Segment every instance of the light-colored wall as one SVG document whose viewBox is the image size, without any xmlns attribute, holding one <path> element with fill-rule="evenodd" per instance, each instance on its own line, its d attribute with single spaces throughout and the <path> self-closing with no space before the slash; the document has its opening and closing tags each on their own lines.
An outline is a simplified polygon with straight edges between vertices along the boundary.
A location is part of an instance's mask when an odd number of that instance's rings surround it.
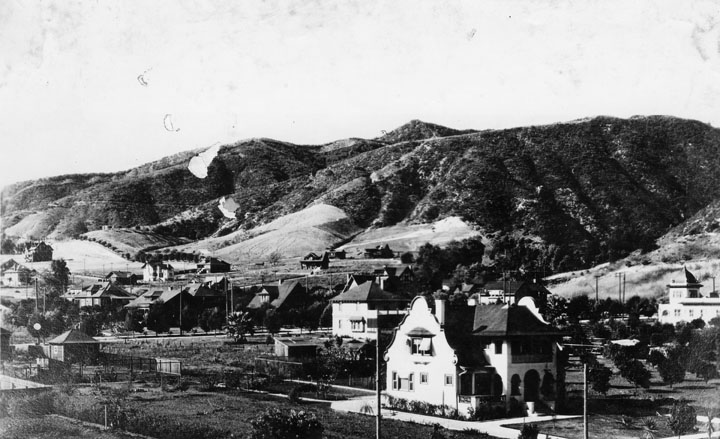
<svg viewBox="0 0 720 439">
<path fill-rule="evenodd" d="M 332 330 L 333 336 L 349 337 L 366 340 L 373 340 L 377 339 L 377 333 L 375 328 L 370 329 L 366 326 L 369 318 L 377 319 L 377 310 L 369 310 L 367 303 L 352 303 L 347 302 L 343 303 L 332 303 Z M 353 331 L 350 319 L 359 316 L 363 317 L 365 321 L 361 332 Z"/>
<path fill-rule="evenodd" d="M 454 350 L 450 347 L 438 322 L 431 312 L 424 299 L 416 299 L 413 303 L 410 312 L 402 324 L 396 331 L 394 339 L 386 354 L 387 370 L 386 394 L 398 398 L 423 401 L 439 405 L 444 404 L 457 409 L 456 391 L 458 384 L 458 378 L 456 372 Z M 427 356 L 413 354 L 407 342 L 408 338 L 407 333 L 417 327 L 422 327 L 437 335 L 432 338 L 432 356 Z M 392 390 L 392 372 L 396 372 L 401 376 L 414 375 L 414 391 Z M 420 373 L 428 373 L 428 384 L 420 384 Z M 453 375 L 453 385 L 445 385 L 445 374 Z"/>
<path fill-rule="evenodd" d="M 720 299 L 716 298 L 699 298 L 697 299 L 683 299 L 682 302 L 676 302 L 665 304 L 659 304 L 658 319 L 660 323 L 664 323 L 674 324 L 682 322 L 689 322 L 698 318 L 702 318 L 708 324 L 712 318 L 720 317 Z"/>
</svg>

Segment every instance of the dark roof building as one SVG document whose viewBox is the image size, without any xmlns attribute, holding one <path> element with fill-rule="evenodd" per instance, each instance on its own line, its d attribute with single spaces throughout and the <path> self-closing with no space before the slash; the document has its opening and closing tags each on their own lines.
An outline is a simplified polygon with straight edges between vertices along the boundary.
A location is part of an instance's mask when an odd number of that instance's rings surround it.
<svg viewBox="0 0 720 439">
<path fill-rule="evenodd" d="M 231 264 L 227 262 L 217 258 L 211 257 L 207 257 L 202 259 L 197 265 L 197 274 L 225 273 L 231 271 Z"/>
</svg>

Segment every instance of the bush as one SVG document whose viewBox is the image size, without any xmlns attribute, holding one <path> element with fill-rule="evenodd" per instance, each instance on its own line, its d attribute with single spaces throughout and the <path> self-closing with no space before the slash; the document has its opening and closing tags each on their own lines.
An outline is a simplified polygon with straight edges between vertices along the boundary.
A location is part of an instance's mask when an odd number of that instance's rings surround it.
<svg viewBox="0 0 720 439">
<path fill-rule="evenodd" d="M 290 415 L 286 415 L 277 409 L 268 409 L 266 412 L 250 422 L 253 428 L 251 439 L 283 439 L 287 438 L 308 439 L 320 439 L 324 429 L 322 425 L 314 414 L 302 411 L 298 412 L 291 410 Z"/>
<path fill-rule="evenodd" d="M 539 432 L 539 427 L 535 424 L 523 424 L 521 431 L 517 439 L 537 439 Z"/>
</svg>

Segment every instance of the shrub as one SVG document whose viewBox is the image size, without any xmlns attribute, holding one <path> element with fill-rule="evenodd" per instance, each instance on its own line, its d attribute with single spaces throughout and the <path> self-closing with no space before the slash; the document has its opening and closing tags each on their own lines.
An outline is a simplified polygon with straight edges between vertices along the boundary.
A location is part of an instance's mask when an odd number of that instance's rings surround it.
<svg viewBox="0 0 720 439">
<path fill-rule="evenodd" d="M 535 424 L 523 424 L 521 431 L 517 439 L 537 439 L 539 432 L 539 427 Z"/>
<path fill-rule="evenodd" d="M 283 439 L 287 438 L 308 439 L 321 439 L 324 428 L 313 413 L 309 413 L 302 411 L 298 412 L 291 410 L 290 415 L 286 415 L 277 409 L 268 409 L 266 412 L 250 422 L 253 428 L 251 439 Z"/>
</svg>

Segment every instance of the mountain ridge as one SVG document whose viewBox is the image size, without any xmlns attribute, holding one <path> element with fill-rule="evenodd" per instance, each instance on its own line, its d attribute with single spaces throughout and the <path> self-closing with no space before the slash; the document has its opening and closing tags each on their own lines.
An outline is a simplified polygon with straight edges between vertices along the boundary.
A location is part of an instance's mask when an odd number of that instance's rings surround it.
<svg viewBox="0 0 720 439">
<path fill-rule="evenodd" d="M 720 168 L 720 130 L 700 122 L 666 116 L 639 116 L 626 119 L 601 116 L 554 124 L 496 130 L 458 130 L 415 120 L 375 139 L 348 138 L 320 145 L 297 145 L 265 138 L 249 139 L 222 146 L 203 181 L 187 172 L 186 163 L 199 150 L 187 151 L 119 173 L 62 176 L 15 184 L 2 190 L 3 232 L 9 235 L 28 233 L 36 237 L 77 235 L 106 226 L 134 228 L 196 240 L 253 228 L 321 202 L 342 210 L 360 231 L 406 224 L 428 224 L 455 216 L 497 238 L 511 236 L 523 246 L 538 246 L 553 269 L 581 267 L 622 256 L 638 248 L 651 249 L 657 239 L 720 198 L 720 184 L 712 178 Z M 240 204 L 235 219 L 225 219 L 216 207 L 218 198 L 231 197 Z"/>
</svg>

